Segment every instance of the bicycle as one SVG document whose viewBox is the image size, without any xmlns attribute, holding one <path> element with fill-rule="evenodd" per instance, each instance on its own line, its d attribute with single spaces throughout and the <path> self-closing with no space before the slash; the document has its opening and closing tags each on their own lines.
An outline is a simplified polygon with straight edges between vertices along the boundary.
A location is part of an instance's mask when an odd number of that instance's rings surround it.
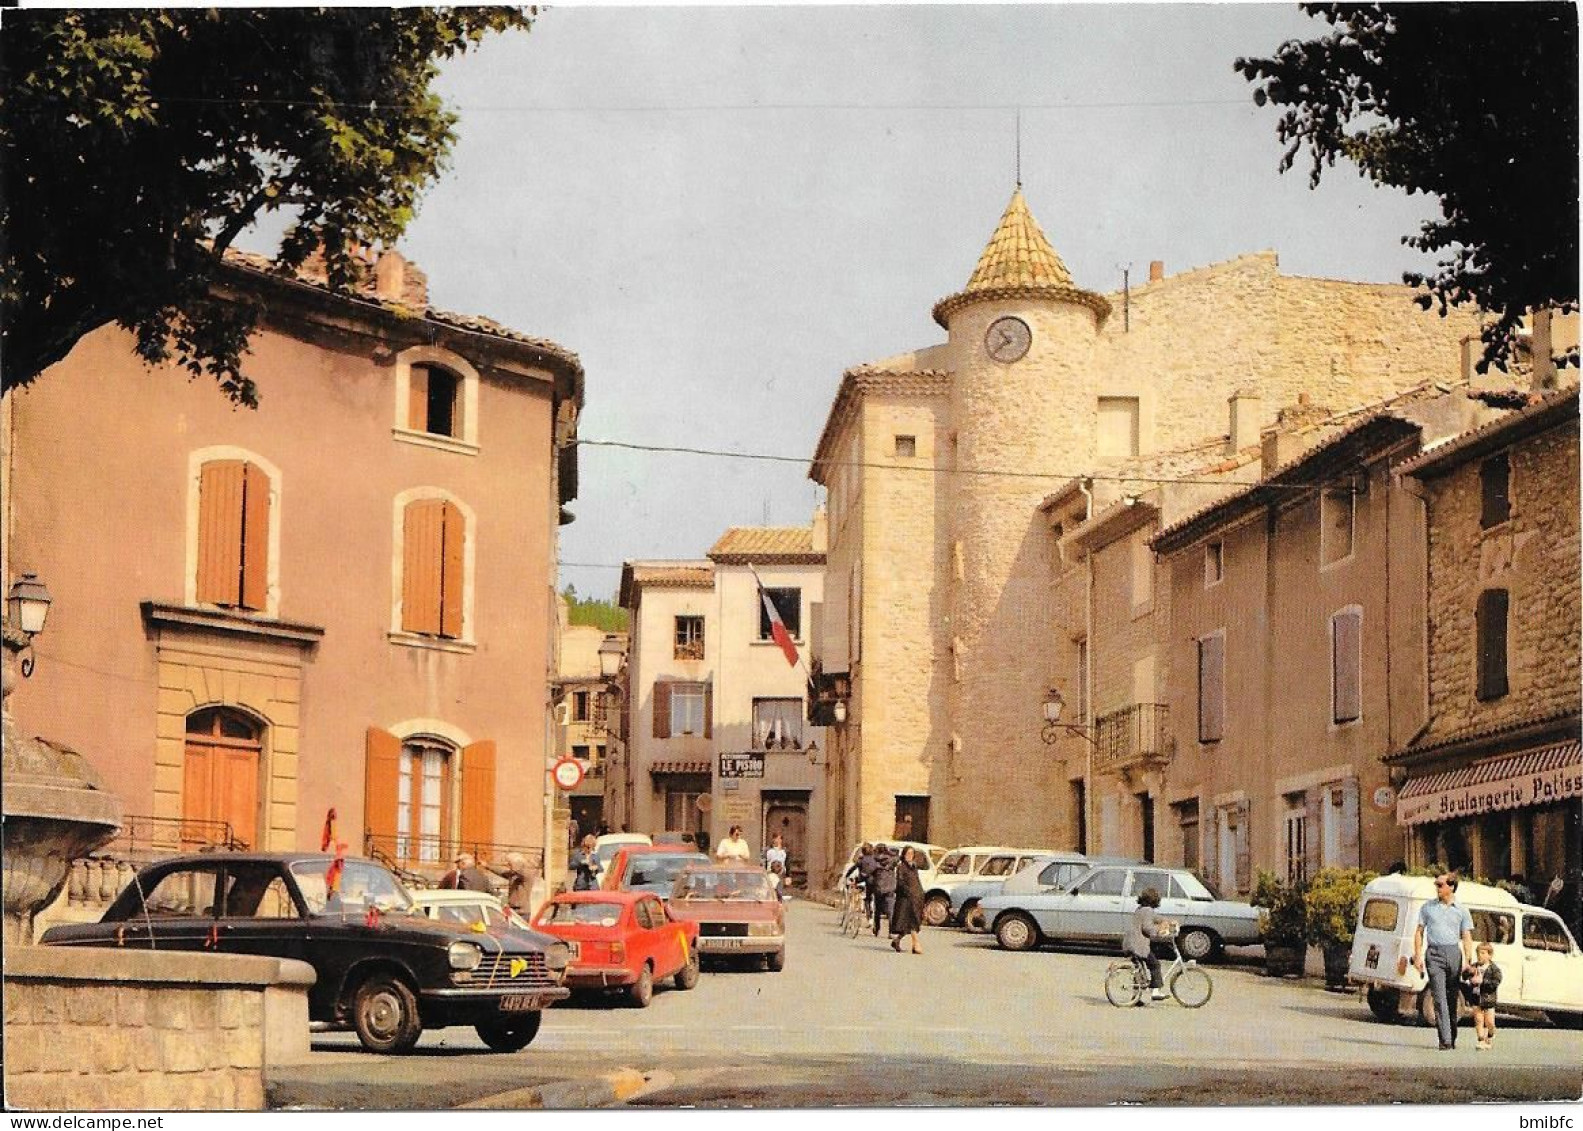
<svg viewBox="0 0 1583 1131">
<path fill-rule="evenodd" d="M 856 937 L 867 920 L 863 910 L 863 894 L 860 886 L 849 884 L 843 887 L 843 902 L 841 911 L 840 932 L 848 937 Z"/>
<path fill-rule="evenodd" d="M 1195 961 L 1183 958 L 1174 932 L 1168 937 L 1176 956 L 1163 975 L 1164 984 L 1172 997 L 1185 1008 L 1194 1009 L 1202 1007 L 1209 1001 L 1213 991 L 1212 979 Z M 1131 956 L 1124 962 L 1113 962 L 1108 966 L 1105 981 L 1105 995 L 1113 1006 L 1123 1007 L 1136 1005 L 1151 998 L 1151 980 L 1148 966 L 1142 958 Z"/>
</svg>

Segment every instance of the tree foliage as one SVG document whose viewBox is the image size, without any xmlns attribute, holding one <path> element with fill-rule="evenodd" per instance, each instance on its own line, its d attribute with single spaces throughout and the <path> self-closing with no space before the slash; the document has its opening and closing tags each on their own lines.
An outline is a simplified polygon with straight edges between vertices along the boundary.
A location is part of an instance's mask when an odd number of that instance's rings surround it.
<svg viewBox="0 0 1583 1131">
<path fill-rule="evenodd" d="M 530 9 L 260 8 L 256 9 L 14 10 L 6 12 L 0 44 L 0 369 L 5 390 L 29 383 L 87 333 L 112 321 L 135 334 L 138 353 L 152 365 L 174 358 L 195 376 L 208 372 L 235 403 L 256 406 L 258 391 L 241 366 L 258 310 L 215 294 L 223 254 L 238 235 L 266 213 L 284 209 L 292 217 L 276 262 L 287 271 L 321 250 L 330 286 L 349 289 L 362 274 L 358 249 L 392 243 L 413 216 L 419 193 L 440 172 L 454 138 L 454 118 L 430 88 L 440 64 L 497 31 L 530 25 Z"/>
<path fill-rule="evenodd" d="M 627 632 L 629 625 L 628 612 L 610 599 L 584 598 L 578 595 L 574 585 L 568 584 L 562 594 L 568 605 L 568 624 L 573 625 L 583 625 L 596 627 L 608 633 Z"/>
<path fill-rule="evenodd" d="M 1311 158 L 1310 186 L 1318 186 L 1323 170 L 1345 157 L 1378 183 L 1438 196 L 1441 215 L 1402 242 L 1439 258 L 1434 274 L 1406 273 L 1405 282 L 1428 289 L 1418 300 L 1423 307 L 1474 304 L 1491 314 L 1479 371 L 1510 361 L 1520 320 L 1530 311 L 1550 306 L 1569 314 L 1578 305 L 1578 69 L 1576 8 L 1562 3 L 1403 3 L 1395 4 L 1302 4 L 1305 13 L 1322 18 L 1336 30 L 1319 39 L 1286 42 L 1272 58 L 1239 58 L 1234 67 L 1256 85 L 1254 101 L 1285 107 L 1276 132 L 1286 147 L 1279 167 L 1286 172 L 1305 149 Z M 1578 363 L 1575 348 L 1561 363 Z"/>
</svg>

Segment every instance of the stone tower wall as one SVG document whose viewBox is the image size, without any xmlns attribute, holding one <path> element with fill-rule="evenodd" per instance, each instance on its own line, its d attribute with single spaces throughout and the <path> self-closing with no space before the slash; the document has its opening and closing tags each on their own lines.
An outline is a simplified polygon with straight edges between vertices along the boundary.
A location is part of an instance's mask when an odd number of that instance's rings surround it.
<svg viewBox="0 0 1583 1131">
<path fill-rule="evenodd" d="M 948 840 L 1037 844 L 1055 838 L 1059 808 L 1039 801 L 1066 789 L 1061 766 L 1040 738 L 1041 705 L 1057 660 L 1051 606 L 1056 551 L 1038 504 L 1090 461 L 1096 413 L 1091 373 L 1096 314 L 1084 305 L 1023 300 L 975 303 L 956 312 L 949 327 L 953 359 L 952 407 L 957 438 L 954 465 L 959 469 L 1052 473 L 1045 478 L 960 473 L 951 477 L 951 543 L 946 577 L 952 589 L 948 650 L 942 658 L 951 687 L 951 732 L 961 744 L 951 757 L 949 789 L 938 799 Z M 1032 346 L 1021 361 L 1005 365 L 989 358 L 984 348 L 985 329 L 1006 313 L 1024 318 L 1032 332 Z"/>
</svg>

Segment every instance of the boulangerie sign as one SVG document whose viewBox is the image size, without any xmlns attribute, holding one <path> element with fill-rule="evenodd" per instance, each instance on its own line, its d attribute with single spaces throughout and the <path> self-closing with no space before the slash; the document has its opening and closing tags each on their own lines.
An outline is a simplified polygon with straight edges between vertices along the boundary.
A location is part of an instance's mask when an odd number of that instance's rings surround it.
<svg viewBox="0 0 1583 1131">
<path fill-rule="evenodd" d="M 1456 819 L 1482 813 L 1540 805 L 1583 796 L 1583 763 L 1574 750 L 1570 759 L 1559 765 L 1538 765 L 1528 768 L 1518 764 L 1526 759 L 1513 759 L 1512 774 L 1487 780 L 1467 780 L 1479 775 L 1466 773 L 1463 781 L 1449 780 L 1435 789 L 1428 780 L 1418 789 L 1413 782 L 1404 790 L 1397 807 L 1397 822 L 1401 825 L 1412 825 Z"/>
</svg>

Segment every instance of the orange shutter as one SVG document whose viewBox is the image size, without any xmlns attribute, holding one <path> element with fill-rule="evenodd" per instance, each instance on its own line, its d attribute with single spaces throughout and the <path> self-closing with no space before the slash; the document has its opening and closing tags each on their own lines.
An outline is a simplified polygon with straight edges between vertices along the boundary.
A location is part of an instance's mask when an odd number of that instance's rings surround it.
<svg viewBox="0 0 1583 1131">
<path fill-rule="evenodd" d="M 186 820 L 198 822 L 211 820 L 214 807 L 213 789 L 214 761 L 218 751 L 212 746 L 189 742 L 184 753 L 182 812 Z M 201 829 L 183 829 L 182 839 L 202 842 L 205 838 Z"/>
<path fill-rule="evenodd" d="M 366 732 L 365 747 L 365 794 L 364 827 L 366 835 L 381 839 L 378 848 L 394 856 L 397 830 L 400 769 L 402 743 L 398 737 L 377 727 L 369 727 Z"/>
<path fill-rule="evenodd" d="M 441 630 L 441 587 L 440 566 L 443 559 L 443 500 L 417 500 L 407 506 L 404 518 L 404 550 L 402 620 L 403 631 L 437 635 Z"/>
<path fill-rule="evenodd" d="M 415 431 L 427 431 L 427 411 L 429 376 L 429 370 L 423 366 L 412 366 L 409 371 L 409 409 L 407 427 Z"/>
<path fill-rule="evenodd" d="M 441 506 L 443 553 L 440 592 L 441 636 L 459 640 L 463 634 L 465 539 L 465 521 L 459 507 L 448 501 Z"/>
<path fill-rule="evenodd" d="M 653 690 L 653 725 L 652 732 L 654 738 L 668 738 L 672 735 L 670 729 L 671 713 L 671 685 L 667 682 L 655 682 Z"/>
<path fill-rule="evenodd" d="M 245 463 L 241 534 L 241 606 L 259 612 L 266 608 L 268 583 L 268 550 L 270 515 L 270 483 L 262 468 Z"/>
<path fill-rule="evenodd" d="M 215 815 L 231 824 L 233 836 L 246 847 L 257 849 L 261 847 L 257 840 L 259 758 L 257 750 L 221 748 L 215 751 L 218 780 L 214 783 L 216 798 L 221 807 Z"/>
<path fill-rule="evenodd" d="M 467 845 L 486 845 L 494 842 L 496 743 L 491 740 L 483 740 L 465 747 L 462 752 L 461 769 L 461 839 Z"/>
<path fill-rule="evenodd" d="M 244 475 L 245 465 L 239 461 L 215 461 L 204 465 L 201 471 L 199 509 L 198 558 L 196 595 L 199 602 L 236 606 L 239 599 L 239 580 L 241 569 Z"/>
</svg>

